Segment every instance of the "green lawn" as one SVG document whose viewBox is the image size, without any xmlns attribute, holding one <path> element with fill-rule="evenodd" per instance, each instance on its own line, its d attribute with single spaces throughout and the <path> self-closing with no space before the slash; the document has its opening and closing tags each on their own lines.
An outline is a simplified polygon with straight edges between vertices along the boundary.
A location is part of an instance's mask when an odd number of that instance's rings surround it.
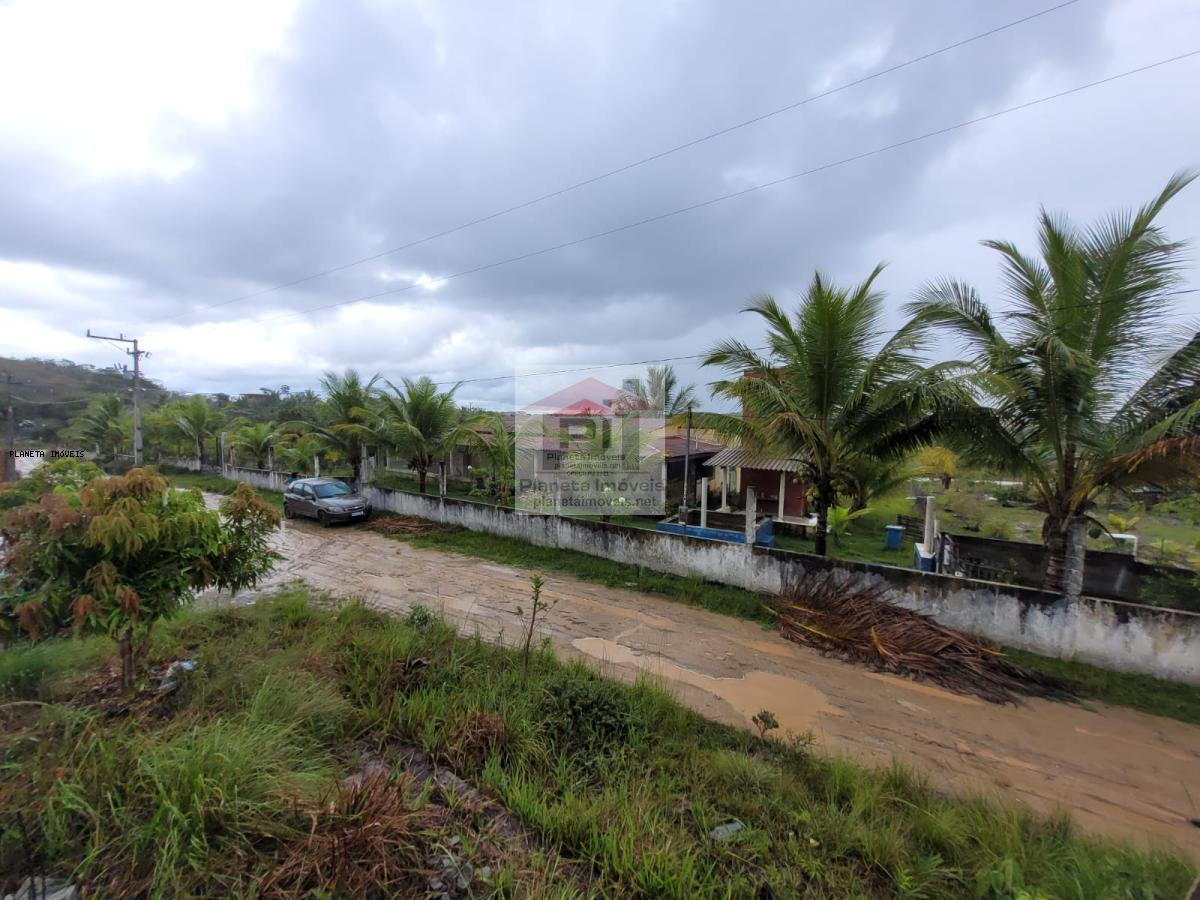
<svg viewBox="0 0 1200 900">
<path fill-rule="evenodd" d="M 755 897 L 1181 898 L 1193 875 L 1192 866 L 1175 856 L 1082 837 L 1065 817 L 1046 819 L 984 799 L 952 799 L 901 768 L 875 770 L 813 753 L 805 740 L 767 739 L 702 719 L 645 680 L 631 686 L 603 678 L 535 646 L 526 675 L 519 651 L 464 638 L 422 609 L 403 620 L 353 604 L 332 605 L 294 589 L 247 606 L 188 611 L 154 631 L 148 657 L 158 671 L 169 660 L 192 658 L 196 669 L 173 692 L 121 699 L 108 669 L 68 640 L 49 640 L 38 652 L 64 661 L 1 691 L 0 880 L 37 872 L 68 878 L 99 896 L 426 896 L 432 877 L 463 878 L 472 896 L 748 898 Z M 430 780 L 427 759 L 464 781 Z M 712 837 L 713 828 L 735 822 L 741 827 L 728 839 Z M 26 650 L 0 650 L 0 665 Z"/>
<path fill-rule="evenodd" d="M 913 541 L 905 537 L 900 550 L 887 550 L 885 542 L 885 526 L 896 524 L 896 517 L 900 514 L 912 514 L 912 502 L 900 493 L 873 501 L 866 513 L 855 520 L 849 525 L 850 533 L 837 542 L 831 535 L 827 544 L 828 554 L 834 558 L 866 562 L 875 562 L 907 568 L 913 568 Z M 812 553 L 814 546 L 811 528 L 807 539 L 788 534 L 776 533 L 775 545 L 781 549 Z"/>
</svg>

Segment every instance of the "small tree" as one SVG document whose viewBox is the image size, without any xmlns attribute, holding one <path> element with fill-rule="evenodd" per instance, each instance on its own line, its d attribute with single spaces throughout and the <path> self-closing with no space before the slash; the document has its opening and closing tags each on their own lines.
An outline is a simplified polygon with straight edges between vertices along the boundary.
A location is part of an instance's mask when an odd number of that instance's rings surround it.
<svg viewBox="0 0 1200 900">
<path fill-rule="evenodd" d="M 751 720 L 758 730 L 760 740 L 764 745 L 767 740 L 767 733 L 780 727 L 777 717 L 769 709 L 762 709 L 760 712 L 754 715 Z"/>
<path fill-rule="evenodd" d="M 835 545 L 841 546 L 843 538 L 850 536 L 850 524 L 856 519 L 870 512 L 870 508 L 864 508 L 853 511 L 846 507 L 839 506 L 830 508 L 828 514 L 828 527 L 829 533 L 833 538 Z"/>
<path fill-rule="evenodd" d="M 207 509 L 200 491 L 173 491 L 159 474 L 136 468 L 121 478 L 94 478 L 81 488 L 65 485 L 8 514 L 3 525 L 4 551 L 0 563 L 0 608 L 33 639 L 68 628 L 106 631 L 119 643 L 124 687 L 132 687 L 136 670 L 135 648 L 144 643 L 154 623 L 193 599 L 197 591 L 210 587 L 236 591 L 254 584 L 270 571 L 275 556 L 266 543 L 280 516 L 244 484 L 216 511 Z"/>
<path fill-rule="evenodd" d="M 539 613 L 549 610 L 558 601 L 542 601 L 541 592 L 545 582 L 538 574 L 530 577 L 531 585 L 531 606 L 526 636 L 523 649 L 523 671 L 524 677 L 528 676 L 531 646 L 534 633 L 536 620 Z M 524 609 L 518 605 L 517 614 L 524 617 Z"/>
<path fill-rule="evenodd" d="M 933 445 L 924 448 L 917 453 L 916 458 L 917 471 L 924 476 L 938 478 L 944 490 L 949 490 L 954 477 L 958 475 L 959 461 L 958 456 L 951 449 L 941 446 Z"/>
</svg>

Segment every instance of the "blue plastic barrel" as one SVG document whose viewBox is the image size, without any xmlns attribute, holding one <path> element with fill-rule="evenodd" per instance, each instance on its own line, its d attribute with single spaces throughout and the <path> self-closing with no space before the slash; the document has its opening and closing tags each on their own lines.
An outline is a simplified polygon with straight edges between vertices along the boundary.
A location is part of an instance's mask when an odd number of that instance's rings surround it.
<svg viewBox="0 0 1200 900">
<path fill-rule="evenodd" d="M 890 550 L 897 550 L 901 549 L 904 532 L 904 527 L 900 525 L 889 525 L 885 527 L 886 536 L 885 541 L 886 548 Z"/>
</svg>

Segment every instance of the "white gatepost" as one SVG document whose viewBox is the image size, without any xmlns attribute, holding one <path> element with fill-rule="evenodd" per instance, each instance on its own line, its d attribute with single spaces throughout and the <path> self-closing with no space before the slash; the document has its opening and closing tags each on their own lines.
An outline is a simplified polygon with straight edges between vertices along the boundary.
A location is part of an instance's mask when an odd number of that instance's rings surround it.
<svg viewBox="0 0 1200 900">
<path fill-rule="evenodd" d="M 748 547 L 753 547 L 756 537 L 757 500 L 755 487 L 749 485 L 746 490 L 745 531 L 745 542 Z"/>
<path fill-rule="evenodd" d="M 709 478 L 704 476 L 701 480 L 701 504 L 700 527 L 707 528 L 708 504 L 708 486 Z"/>
<path fill-rule="evenodd" d="M 313 465 L 314 477 L 320 477 L 320 466 L 319 455 L 314 454 L 313 459 Z"/>
</svg>

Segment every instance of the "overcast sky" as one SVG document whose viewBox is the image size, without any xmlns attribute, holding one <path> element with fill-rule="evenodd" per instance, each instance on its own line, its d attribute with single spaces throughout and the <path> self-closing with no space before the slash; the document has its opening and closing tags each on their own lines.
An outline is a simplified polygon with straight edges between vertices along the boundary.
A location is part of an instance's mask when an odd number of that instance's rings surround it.
<svg viewBox="0 0 1200 900">
<path fill-rule="evenodd" d="M 437 278 L 558 244 L 857 154 L 1200 47 L 1200 4 L 1192 0 L 1083 0 L 1012 29 L 592 185 L 417 247 L 239 302 L 225 302 L 413 241 L 617 167 L 1052 5 L 1054 1 L 875 0 L 857 3 L 597 2 L 217 2 L 0 0 L 0 353 L 109 364 L 123 360 L 110 345 L 84 339 L 84 328 L 141 337 L 149 374 L 178 390 L 240 392 L 271 386 L 311 387 L 330 368 L 455 380 L 561 365 L 587 365 L 696 354 L 730 333 L 757 343 L 763 330 L 739 308 L 765 290 L 791 305 L 816 267 L 842 283 L 857 280 L 883 259 L 890 325 L 923 279 L 957 274 L 996 297 L 996 260 L 979 239 L 1003 236 L 1029 246 L 1039 204 L 1086 219 L 1147 200 L 1179 168 L 1200 165 L 1200 57 L 621 233 L 447 281 Z M 1173 237 L 1200 239 L 1200 183 L 1177 199 L 1163 220 Z M 513 399 L 511 381 L 464 385 L 461 399 L 495 405 Z M 1200 317 L 1200 293 L 1179 297 L 1180 328 Z M 686 361 L 675 364 L 685 379 L 706 383 L 717 375 Z M 407 286 L 370 302 L 342 302 Z"/>
</svg>

